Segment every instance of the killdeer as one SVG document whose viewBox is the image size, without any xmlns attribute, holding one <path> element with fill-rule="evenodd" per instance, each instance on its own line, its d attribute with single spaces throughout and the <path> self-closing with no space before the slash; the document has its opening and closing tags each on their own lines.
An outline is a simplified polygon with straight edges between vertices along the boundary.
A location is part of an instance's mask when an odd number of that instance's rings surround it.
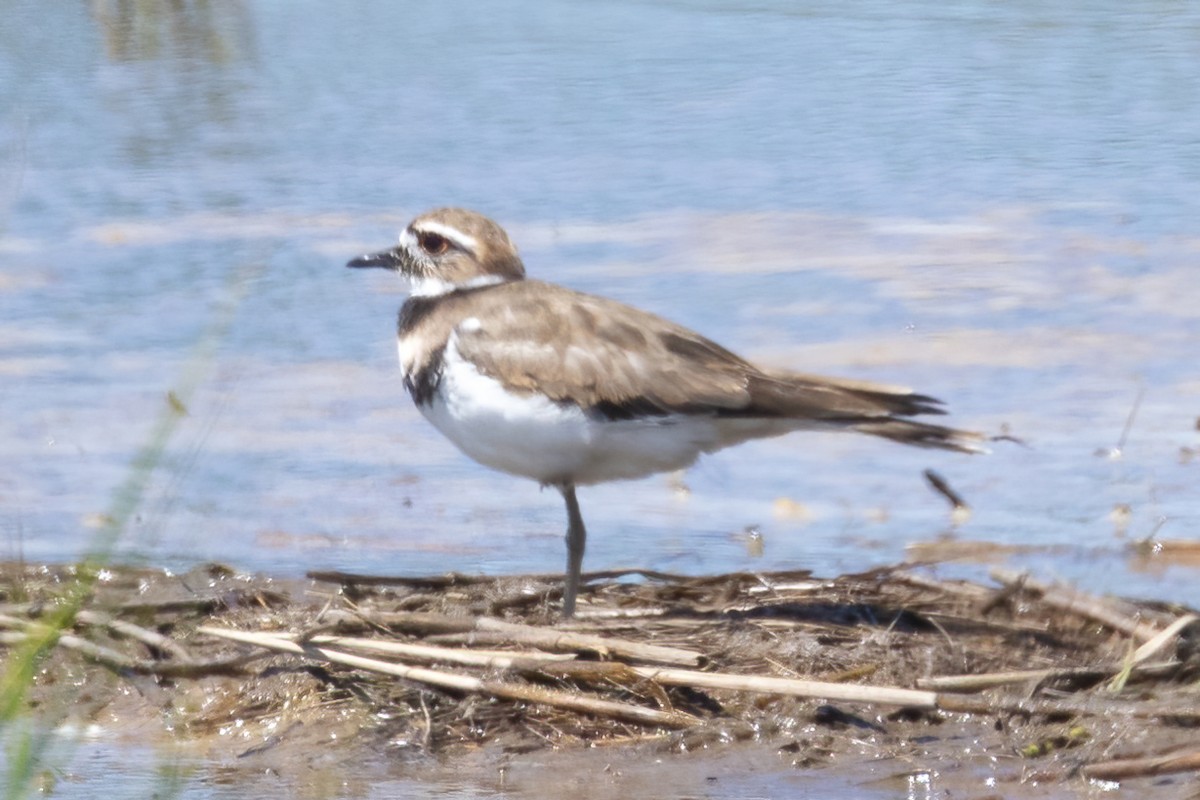
<svg viewBox="0 0 1200 800">
<path fill-rule="evenodd" d="M 421 413 L 463 452 L 483 465 L 558 488 L 566 503 L 568 557 L 562 611 L 567 618 L 574 613 L 587 534 L 576 496 L 576 486 L 640 477 L 690 466 L 699 456 L 752 439 L 805 430 L 850 430 L 919 446 L 969 452 L 981 451 L 979 434 L 908 419 L 918 415 L 944 413 L 938 400 L 903 388 L 760 368 L 689 329 L 620 302 L 527 278 L 515 244 L 498 224 L 478 213 L 460 208 L 442 208 L 420 215 L 401 232 L 397 247 L 351 260 L 347 267 L 380 267 L 399 272 L 411 284 L 411 294 L 398 313 L 398 352 L 404 384 Z"/>
</svg>

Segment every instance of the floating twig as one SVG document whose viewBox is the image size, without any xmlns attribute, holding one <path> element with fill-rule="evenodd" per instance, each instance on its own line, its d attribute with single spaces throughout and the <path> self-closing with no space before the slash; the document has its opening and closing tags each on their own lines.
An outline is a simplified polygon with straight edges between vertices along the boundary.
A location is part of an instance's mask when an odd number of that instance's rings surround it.
<svg viewBox="0 0 1200 800">
<path fill-rule="evenodd" d="M 930 486 L 947 500 L 955 510 L 960 510 L 969 509 L 969 506 L 963 498 L 951 487 L 944 477 L 932 469 L 925 469 L 923 474 Z"/>
<path fill-rule="evenodd" d="M 1127 442 L 1145 393 L 1145 386 L 1140 386 L 1137 394 L 1128 414 L 1115 449 L 1116 454 L 1120 455 L 1123 451 Z"/>
</svg>

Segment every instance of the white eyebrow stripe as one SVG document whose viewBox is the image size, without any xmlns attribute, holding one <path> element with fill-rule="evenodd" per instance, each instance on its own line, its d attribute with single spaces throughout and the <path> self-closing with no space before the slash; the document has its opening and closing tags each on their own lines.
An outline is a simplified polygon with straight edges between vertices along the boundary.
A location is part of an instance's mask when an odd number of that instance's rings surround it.
<svg viewBox="0 0 1200 800">
<path fill-rule="evenodd" d="M 454 228 L 432 220 L 422 220 L 411 226 L 414 231 L 437 234 L 452 242 L 461 249 L 473 253 L 477 253 L 478 243 L 476 239 Z"/>
</svg>

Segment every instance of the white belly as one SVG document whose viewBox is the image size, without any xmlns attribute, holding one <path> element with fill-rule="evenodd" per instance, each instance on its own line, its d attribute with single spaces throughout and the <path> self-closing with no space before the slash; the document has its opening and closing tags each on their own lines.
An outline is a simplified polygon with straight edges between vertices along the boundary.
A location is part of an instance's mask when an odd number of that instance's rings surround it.
<svg viewBox="0 0 1200 800">
<path fill-rule="evenodd" d="M 438 430 L 472 458 L 485 466 L 549 484 L 568 482 L 582 484 L 643 477 L 658 472 L 676 470 L 691 465 L 700 454 L 755 437 L 775 435 L 792 429 L 792 424 L 760 420 L 720 420 L 714 417 L 677 415 L 636 420 L 609 421 L 590 418 L 577 406 L 555 403 L 540 395 L 510 393 L 497 381 L 483 375 L 458 355 L 452 339 L 444 353 L 444 371 L 436 397 L 420 410 Z"/>
</svg>

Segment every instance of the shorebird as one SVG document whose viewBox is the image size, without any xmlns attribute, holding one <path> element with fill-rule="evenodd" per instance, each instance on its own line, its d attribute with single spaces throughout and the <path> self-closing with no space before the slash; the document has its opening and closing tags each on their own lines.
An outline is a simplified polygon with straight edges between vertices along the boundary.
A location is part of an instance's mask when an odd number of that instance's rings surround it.
<svg viewBox="0 0 1200 800">
<path fill-rule="evenodd" d="M 561 613 L 570 618 L 575 610 L 587 534 L 576 496 L 576 486 L 641 477 L 688 467 L 701 455 L 750 440 L 801 430 L 846 430 L 874 435 L 911 445 L 967 452 L 980 451 L 981 434 L 910 419 L 919 415 L 944 413 L 940 400 L 904 388 L 758 367 L 696 332 L 629 305 L 525 277 L 524 265 L 505 229 L 481 214 L 459 208 L 442 208 L 419 215 L 401 233 L 396 247 L 350 260 L 347 267 L 378 267 L 396 271 L 410 283 L 411 293 L 398 314 L 398 354 L 404 385 L 423 416 L 462 451 L 482 465 L 557 488 L 564 498 L 567 515 L 567 566 Z"/>
</svg>

